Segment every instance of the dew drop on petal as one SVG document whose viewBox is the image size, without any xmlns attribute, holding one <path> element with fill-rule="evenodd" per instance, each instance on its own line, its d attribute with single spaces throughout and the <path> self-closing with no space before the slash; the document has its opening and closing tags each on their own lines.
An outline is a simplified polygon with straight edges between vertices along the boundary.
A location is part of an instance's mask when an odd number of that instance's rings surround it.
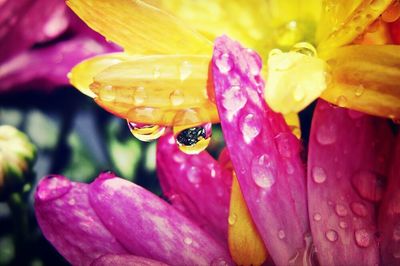
<svg viewBox="0 0 400 266">
<path fill-rule="evenodd" d="M 228 220 L 229 225 L 234 225 L 236 223 L 237 219 L 237 215 L 233 213 L 234 214 L 231 214 L 229 215 Z"/>
<path fill-rule="evenodd" d="M 315 213 L 313 216 L 314 221 L 318 221 L 317 222 L 321 220 L 322 217 L 320 213 Z"/>
<path fill-rule="evenodd" d="M 359 97 L 364 93 L 365 89 L 363 85 L 359 85 L 356 89 L 355 92 L 355 96 Z"/>
<path fill-rule="evenodd" d="M 111 102 L 115 100 L 116 98 L 116 97 L 113 91 L 113 87 L 111 85 L 107 85 L 103 87 L 102 87 L 99 92 L 99 98 L 104 101 Z"/>
<path fill-rule="evenodd" d="M 366 207 L 363 203 L 357 202 L 352 202 L 350 206 L 354 214 L 360 217 L 364 217 L 367 216 L 368 212 Z"/>
<path fill-rule="evenodd" d="M 153 77 L 154 79 L 158 79 L 161 75 L 161 72 L 159 66 L 155 66 L 153 70 Z"/>
<path fill-rule="evenodd" d="M 343 229 L 345 229 L 349 226 L 348 225 L 345 221 L 340 221 L 339 223 L 339 227 Z"/>
<path fill-rule="evenodd" d="M 248 114 L 244 116 L 243 116 L 240 121 L 240 126 L 239 124 L 243 137 L 244 141 L 248 144 L 252 142 L 259 134 L 261 130 L 261 126 L 259 121 L 256 120 L 254 115 L 252 114 Z"/>
<path fill-rule="evenodd" d="M 327 175 L 324 169 L 316 166 L 312 168 L 312 177 L 314 181 L 315 182 L 320 184 L 325 182 Z"/>
<path fill-rule="evenodd" d="M 340 107 L 346 107 L 347 103 L 347 98 L 344 96 L 342 95 L 338 97 L 336 101 L 336 104 Z"/>
<path fill-rule="evenodd" d="M 247 101 L 247 99 L 243 94 L 239 85 L 233 85 L 223 93 L 222 105 L 227 111 L 227 117 L 229 121 L 232 121 L 233 117 L 244 107 Z"/>
<path fill-rule="evenodd" d="M 337 138 L 337 126 L 336 128 L 335 124 L 330 124 L 324 123 L 317 129 L 316 136 L 317 141 L 322 145 L 329 145 L 335 143 Z"/>
<path fill-rule="evenodd" d="M 328 240 L 331 242 L 333 242 L 337 241 L 338 237 L 338 235 L 336 231 L 333 230 L 329 230 L 325 232 L 325 236 L 327 239 Z"/>
<path fill-rule="evenodd" d="M 278 238 L 281 239 L 281 240 L 285 238 L 286 236 L 285 232 L 283 230 L 279 230 L 278 233 Z"/>
<path fill-rule="evenodd" d="M 258 158 L 255 158 L 252 162 L 251 167 L 251 171 L 252 177 L 256 185 L 263 189 L 270 188 L 275 182 L 275 177 L 273 172 L 270 166 L 270 162 L 268 162 L 268 159 L 266 155 L 263 155 Z"/>
<path fill-rule="evenodd" d="M 280 133 L 273 139 L 275 139 L 278 149 L 279 154 L 283 157 L 285 158 L 289 158 L 293 156 L 293 146 L 290 145 L 290 140 L 293 136 L 292 134 L 288 133 Z"/>
<path fill-rule="evenodd" d="M 225 53 L 223 53 L 223 54 L 216 58 L 215 63 L 221 73 L 225 74 L 229 72 L 232 69 L 233 65 L 234 64 L 232 59 L 229 54 Z"/>
<path fill-rule="evenodd" d="M 191 75 L 192 71 L 192 66 L 190 62 L 186 61 L 184 61 L 181 66 L 180 69 L 180 77 L 181 81 L 183 81 L 185 80 Z"/>
<path fill-rule="evenodd" d="M 198 185 L 201 181 L 201 177 L 199 169 L 196 167 L 192 166 L 188 171 L 188 180 L 193 184 Z"/>
<path fill-rule="evenodd" d="M 369 232 L 365 229 L 359 229 L 354 232 L 354 236 L 356 244 L 361 247 L 363 247 L 365 248 L 369 246 L 371 242 L 371 236 Z"/>
<path fill-rule="evenodd" d="M 185 237 L 184 239 L 184 243 L 188 245 L 191 245 L 193 241 L 190 237 Z"/>
<path fill-rule="evenodd" d="M 128 125 L 129 128 L 133 136 L 142 141 L 148 142 L 157 139 L 162 136 L 165 132 L 165 127 L 156 125 L 148 125 L 127 121 Z"/>
<path fill-rule="evenodd" d="M 175 90 L 170 94 L 169 98 L 172 106 L 178 106 L 184 103 L 184 93 L 179 90 Z"/>
<path fill-rule="evenodd" d="M 348 213 L 347 209 L 344 205 L 340 204 L 336 204 L 335 209 L 335 213 L 336 211 L 337 215 L 343 217 L 347 215 Z"/>
<path fill-rule="evenodd" d="M 139 87 L 134 88 L 133 93 L 133 98 L 135 105 L 139 105 L 143 103 L 145 100 L 147 96 L 145 91 L 144 87 L 139 86 Z"/>
</svg>

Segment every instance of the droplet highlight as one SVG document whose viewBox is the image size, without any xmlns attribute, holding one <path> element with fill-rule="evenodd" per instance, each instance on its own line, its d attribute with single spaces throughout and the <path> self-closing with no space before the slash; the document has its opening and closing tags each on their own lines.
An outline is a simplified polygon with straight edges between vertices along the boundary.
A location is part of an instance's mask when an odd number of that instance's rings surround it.
<svg viewBox="0 0 400 266">
<path fill-rule="evenodd" d="M 165 132 L 165 127 L 157 125 L 148 125 L 127 121 L 129 129 L 133 136 L 142 141 L 147 142 L 155 140 L 162 136 Z"/>
<path fill-rule="evenodd" d="M 312 168 L 312 177 L 315 183 L 321 184 L 324 183 L 327 178 L 327 175 L 324 169 L 316 166 Z"/>
<path fill-rule="evenodd" d="M 275 174 L 270 166 L 271 164 L 268 160 L 267 155 L 263 155 L 258 158 L 254 160 L 252 160 L 251 171 L 252 176 L 253 180 L 257 186 L 261 188 L 266 189 L 270 188 L 275 182 Z"/>
</svg>

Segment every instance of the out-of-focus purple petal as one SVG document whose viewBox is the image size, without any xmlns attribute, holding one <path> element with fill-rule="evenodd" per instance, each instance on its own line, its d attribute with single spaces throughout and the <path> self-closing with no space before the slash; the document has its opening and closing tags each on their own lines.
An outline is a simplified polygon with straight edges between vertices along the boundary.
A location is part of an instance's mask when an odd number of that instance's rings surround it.
<svg viewBox="0 0 400 266">
<path fill-rule="evenodd" d="M 157 171 L 163 191 L 172 204 L 180 210 L 183 206 L 185 212 L 203 228 L 213 235 L 217 236 L 227 244 L 227 234 L 230 192 L 232 181 L 231 173 L 227 171 L 222 171 L 217 161 L 205 151 L 197 155 L 189 155 L 180 151 L 176 144 L 172 134 L 169 134 L 159 139 L 157 147 Z"/>
<path fill-rule="evenodd" d="M 90 185 L 89 196 L 91 204 L 100 218 L 107 227 L 128 250 L 133 254 L 153 259 L 174 265 L 209 265 L 215 262 L 223 261 L 230 265 L 231 262 L 228 251 L 222 248 L 215 239 L 210 236 L 195 223 L 191 221 L 185 216 L 162 200 L 144 189 L 126 180 L 119 178 L 108 178 L 102 175 Z"/>
<path fill-rule="evenodd" d="M 65 31 L 68 25 L 68 20 L 66 16 L 66 7 L 63 0 L 38 0 L 34 1 L 30 0 L 8 0 L 0 6 L 0 62 L 20 52 L 29 48 L 35 43 L 45 41 L 53 38 Z"/>
<path fill-rule="evenodd" d="M 0 70 L 0 92 L 4 92 L 17 86 L 28 85 L 32 86 L 37 85 L 41 88 L 45 88 L 49 89 L 57 85 L 65 85 L 69 84 L 67 76 L 72 67 L 81 61 L 89 57 L 102 53 L 113 51 L 111 47 L 105 46 L 100 43 L 95 41 L 91 38 L 80 36 L 50 46 L 26 51 L 2 63 Z"/>
<path fill-rule="evenodd" d="M 380 249 L 383 265 L 389 265 L 391 266 L 400 265 L 400 133 L 398 133 L 396 147 L 394 151 L 391 166 L 391 170 L 389 174 L 387 185 L 387 190 L 382 201 L 379 212 L 379 219 L 378 224 L 381 238 Z"/>
<path fill-rule="evenodd" d="M 375 203 L 381 199 L 377 194 L 382 194 L 384 180 L 387 173 L 387 163 L 390 152 L 390 147 L 393 143 L 393 135 L 386 120 L 337 107 L 320 100 L 315 110 L 313 118 L 309 144 L 308 167 L 308 191 L 309 213 L 313 239 L 316 247 L 319 260 L 324 265 L 379 265 L 378 245 L 376 235 L 377 231 Z"/>
<path fill-rule="evenodd" d="M 35 213 L 40 227 L 44 235 L 63 256 L 73 265 L 89 265 L 95 259 L 106 254 L 129 254 L 104 226 L 93 210 L 89 203 L 88 196 L 88 185 L 81 183 L 76 183 L 70 182 L 67 178 L 60 176 L 50 176 L 41 180 L 37 188 L 35 196 Z"/>
<path fill-rule="evenodd" d="M 260 76 L 260 71 L 262 63 L 260 57 L 253 51 L 243 48 L 237 43 L 224 36 L 215 40 L 212 68 L 217 106 L 227 147 L 245 199 L 250 212 L 269 253 L 277 265 L 287 265 L 303 259 L 303 255 L 309 254 L 310 241 L 306 201 L 305 172 L 299 153 L 300 146 L 298 141 L 286 124 L 282 116 L 273 112 L 266 106 L 261 93 L 264 89 L 264 83 Z"/>
<path fill-rule="evenodd" d="M 109 254 L 101 257 L 95 260 L 91 265 L 92 266 L 118 266 L 116 265 L 125 266 L 167 266 L 167 264 L 157 261 L 146 258 L 134 256 L 135 255 L 121 255 Z"/>
</svg>

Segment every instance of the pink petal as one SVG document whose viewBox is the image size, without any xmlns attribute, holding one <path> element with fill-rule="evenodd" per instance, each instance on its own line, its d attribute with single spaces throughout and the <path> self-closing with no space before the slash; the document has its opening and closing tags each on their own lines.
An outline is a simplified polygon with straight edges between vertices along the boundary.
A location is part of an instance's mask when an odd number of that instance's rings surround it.
<svg viewBox="0 0 400 266">
<path fill-rule="evenodd" d="M 379 261 L 376 221 L 376 204 L 381 198 L 384 179 L 387 173 L 387 161 L 393 139 L 389 126 L 385 120 L 334 106 L 320 100 L 315 110 L 313 118 L 309 144 L 308 167 L 308 183 L 309 213 L 313 238 L 321 264 L 326 265 L 378 265 Z"/>
<path fill-rule="evenodd" d="M 0 92 L 10 90 L 18 86 L 28 85 L 33 86 L 44 87 L 48 89 L 53 86 L 62 85 L 68 85 L 69 83 L 67 76 L 72 67 L 81 61 L 87 58 L 95 55 L 113 50 L 113 49 L 98 42 L 89 37 L 79 36 L 66 41 L 61 42 L 54 45 L 27 51 L 9 59 L 8 61 L 2 63 L 0 69 Z"/>
<path fill-rule="evenodd" d="M 379 219 L 378 223 L 381 236 L 380 248 L 383 265 L 400 265 L 400 135 L 398 132 L 397 137 L 397 143 L 394 152 L 391 165 L 391 171 L 390 171 L 387 184 L 388 188 L 382 201 L 379 213 Z"/>
<path fill-rule="evenodd" d="M 88 200 L 88 185 L 80 183 L 74 183 L 62 176 L 51 176 L 42 179 L 37 188 L 35 195 L 35 212 L 40 227 L 44 235 L 69 262 L 74 265 L 88 265 L 95 259 L 103 255 L 111 253 L 120 254 L 127 254 L 127 252 L 117 241 L 103 225 L 91 207 Z"/>
<path fill-rule="evenodd" d="M 95 260 L 91 265 L 92 266 L 114 266 L 118 265 L 125 266 L 166 266 L 168 265 L 158 261 L 157 261 L 146 258 L 134 256 L 132 255 L 121 255 L 109 254 L 101 257 Z"/>
<path fill-rule="evenodd" d="M 241 47 L 239 43 L 233 41 L 224 36 L 217 39 L 215 43 L 212 66 L 217 105 L 224 135 L 228 150 L 245 199 L 255 223 L 274 262 L 279 265 L 287 265 L 292 260 L 302 259 L 303 254 L 308 254 L 309 241 L 310 242 L 306 201 L 305 172 L 299 153 L 300 147 L 299 142 L 289 129 L 281 115 L 273 112 L 266 106 L 262 94 L 264 83 L 259 74 L 262 63 L 260 57 L 253 51 Z"/>
<path fill-rule="evenodd" d="M 193 222 L 162 200 L 139 186 L 120 178 L 109 178 L 102 176 L 91 184 L 89 190 L 89 196 L 91 204 L 105 225 L 129 251 L 136 255 L 146 257 L 174 265 L 178 264 L 185 265 L 209 265 L 216 261 L 223 261 L 230 265 L 230 258 L 227 250 L 225 250 L 210 236 L 201 229 Z"/>
<path fill-rule="evenodd" d="M 205 151 L 197 155 L 188 155 L 180 151 L 176 144 L 172 134 L 169 134 L 159 139 L 157 147 L 157 171 L 163 191 L 172 204 L 174 206 L 184 212 L 198 223 L 203 228 L 215 236 L 217 236 L 225 243 L 227 243 L 227 233 L 230 191 L 232 180 L 231 172 L 223 171 L 216 160 Z"/>
</svg>

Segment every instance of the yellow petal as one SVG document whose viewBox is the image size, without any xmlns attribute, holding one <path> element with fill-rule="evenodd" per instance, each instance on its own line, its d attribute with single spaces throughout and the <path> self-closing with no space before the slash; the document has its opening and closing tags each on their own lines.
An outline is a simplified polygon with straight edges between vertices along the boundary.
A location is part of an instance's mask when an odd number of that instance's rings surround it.
<svg viewBox="0 0 400 266">
<path fill-rule="evenodd" d="M 328 63 L 331 67 L 332 71 L 332 80 L 326 91 L 322 95 L 323 98 L 338 105 L 365 112 L 374 115 L 392 118 L 400 119 L 400 46 L 390 45 L 354 45 L 336 49 L 331 54 Z"/>
<path fill-rule="evenodd" d="M 160 0 L 160 6 L 187 22 L 212 40 L 216 37 L 225 34 L 239 41 L 245 46 L 253 49 L 259 52 L 263 58 L 266 58 L 270 49 L 274 47 L 290 46 L 302 40 L 307 39 L 306 35 L 312 35 L 309 29 L 318 19 L 320 12 L 321 0 L 315 0 L 302 1 L 294 0 L 267 1 L 255 0 L 240 0 L 232 1 L 220 0 L 210 1 L 176 0 Z"/>
<path fill-rule="evenodd" d="M 119 116 L 138 123 L 166 125 L 188 125 L 219 121 L 215 104 L 209 100 L 208 91 L 209 82 L 208 77 L 210 57 L 206 56 L 186 55 L 161 55 L 159 56 L 143 56 L 114 65 L 96 75 L 90 87 L 97 97 L 96 102 L 104 108 Z"/>
<path fill-rule="evenodd" d="M 352 42 L 355 38 L 366 30 L 368 26 L 380 16 L 392 2 L 392 0 L 328 0 L 324 2 L 324 5 L 319 25 L 318 23 L 317 36 L 318 49 L 321 55 L 325 56 L 330 50 Z"/>
<path fill-rule="evenodd" d="M 229 221 L 228 236 L 229 249 L 234 262 L 238 265 L 261 265 L 266 259 L 268 255 L 263 242 L 252 219 L 244 199 L 235 173 L 233 175 L 229 215 L 228 223 Z"/>
<path fill-rule="evenodd" d="M 311 56 L 296 52 L 281 53 L 283 52 L 273 50 L 269 56 L 265 90 L 265 98 L 269 106 L 276 112 L 280 112 L 284 114 L 293 113 L 297 113 L 303 109 L 320 96 L 322 92 L 326 89 L 327 66 L 325 62 L 317 57 Z"/>
<path fill-rule="evenodd" d="M 211 43 L 201 35 L 184 24 L 177 19 L 165 12 L 140 0 L 120 0 L 116 1 L 106 0 L 68 0 L 67 3 L 75 13 L 93 29 L 112 41 L 122 46 L 127 53 L 134 54 L 211 54 L 212 50 Z"/>
<path fill-rule="evenodd" d="M 292 133 L 299 139 L 301 138 L 301 134 L 300 121 L 299 117 L 297 113 L 289 113 L 285 115 L 284 114 L 284 118 L 286 123 L 289 127 L 290 128 Z"/>
<path fill-rule="evenodd" d="M 93 81 L 94 76 L 110 66 L 124 61 L 129 59 L 130 57 L 123 53 L 110 53 L 112 54 L 99 55 L 83 61 L 74 67 L 68 75 L 71 84 L 74 86 L 84 94 L 92 98 L 96 96 L 90 89 L 89 86 Z"/>
</svg>

